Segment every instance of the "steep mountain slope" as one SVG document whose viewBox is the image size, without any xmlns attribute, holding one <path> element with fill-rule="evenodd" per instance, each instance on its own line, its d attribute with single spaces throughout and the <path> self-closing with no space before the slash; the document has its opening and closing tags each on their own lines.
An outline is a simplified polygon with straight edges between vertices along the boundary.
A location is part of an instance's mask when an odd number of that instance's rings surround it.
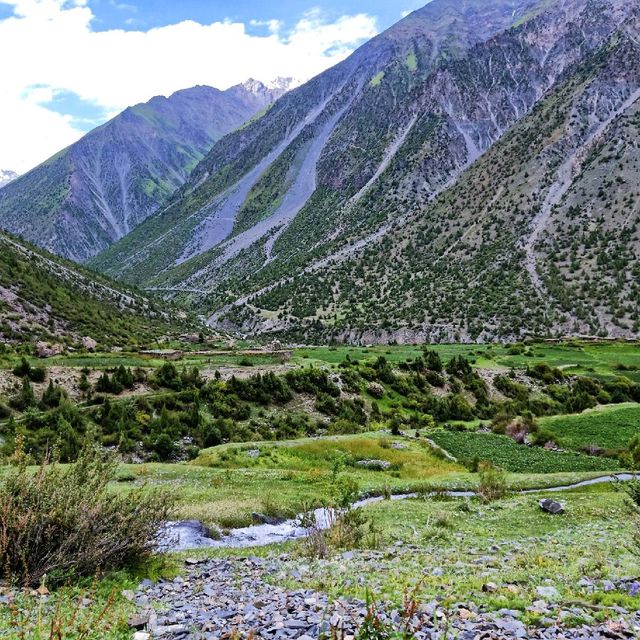
<svg viewBox="0 0 640 640">
<path fill-rule="evenodd" d="M 0 231 L 0 343 L 17 344 L 39 340 L 75 344 L 85 335 L 105 345 L 143 344 L 169 331 L 172 325 L 178 329 L 182 321 L 172 320 L 154 303 L 140 293 L 37 248 Z"/>
<path fill-rule="evenodd" d="M 17 178 L 18 174 L 13 171 L 0 169 L 0 189 Z"/>
<path fill-rule="evenodd" d="M 0 226 L 60 255 L 83 262 L 126 234 L 159 208 L 175 190 L 183 184 L 192 169 L 220 137 L 239 126 L 282 94 L 283 88 L 272 89 L 252 80 L 223 92 L 209 87 L 200 86 L 177 92 L 168 98 L 156 97 L 147 103 L 129 108 L 106 124 L 89 133 L 79 141 L 14 182 L 0 193 Z"/>
<path fill-rule="evenodd" d="M 219 141 L 164 211 L 96 260 L 95 266 L 162 291 L 211 314 L 211 322 L 244 331 L 275 331 L 302 338 L 334 337 L 355 340 L 489 339 L 550 331 L 631 334 L 639 330 L 627 321 L 638 311 L 633 271 L 639 252 L 634 219 L 637 215 L 637 131 L 633 117 L 638 90 L 638 0 L 565 0 L 561 2 L 493 2 L 436 0 L 363 47 L 347 61 L 279 100 L 263 118 Z M 617 150 L 604 153 L 609 167 L 590 159 L 612 142 Z M 593 193 L 612 199 L 607 207 L 594 200 Z M 614 286 L 623 286 L 622 303 L 613 297 Z M 576 221 L 567 229 L 568 210 Z"/>
<path fill-rule="evenodd" d="M 231 236 L 241 236 L 218 262 L 224 263 L 241 249 L 290 224 L 315 191 L 327 188 L 341 196 L 365 185 L 382 162 L 387 148 L 412 119 L 417 108 L 415 93 L 440 64 L 459 59 L 469 48 L 511 26 L 515 20 L 524 19 L 539 0 L 471 0 L 461 3 L 456 0 L 436 0 L 360 48 L 350 58 L 281 98 L 267 114 L 218 142 L 165 209 L 93 263 L 98 269 L 139 282 L 146 282 L 163 269 L 202 254 Z M 292 189 L 298 192 L 294 198 L 284 199 Z M 317 174 L 318 180 L 308 179 L 309 174 Z"/>
<path fill-rule="evenodd" d="M 366 242 L 318 260 L 298 276 L 269 286 L 248 304 L 224 309 L 228 319 L 244 330 L 271 329 L 309 336 L 371 342 L 398 340 L 488 340 L 544 333 L 632 336 L 640 334 L 638 319 L 640 260 L 639 207 L 640 157 L 640 24 L 636 16 L 622 25 L 603 46 L 553 91 L 447 190 L 427 206 L 403 209 L 407 215 L 387 233 L 373 233 Z"/>
</svg>

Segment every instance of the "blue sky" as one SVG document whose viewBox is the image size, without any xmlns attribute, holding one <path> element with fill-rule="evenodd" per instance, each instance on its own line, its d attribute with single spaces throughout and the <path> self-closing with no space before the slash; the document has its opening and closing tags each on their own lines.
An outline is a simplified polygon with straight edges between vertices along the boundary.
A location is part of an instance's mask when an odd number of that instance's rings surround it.
<svg viewBox="0 0 640 640">
<path fill-rule="evenodd" d="M 170 1 L 146 0 L 90 0 L 89 3 L 96 17 L 95 26 L 96 30 L 120 28 L 125 29 L 146 29 L 171 24 L 185 20 L 194 20 L 204 24 L 226 19 L 248 23 L 276 19 L 291 27 L 310 9 L 318 7 L 331 16 L 337 17 L 347 14 L 367 13 L 376 17 L 380 28 L 384 29 L 398 20 L 405 11 L 416 9 L 426 3 L 426 0 L 320 0 L 316 2 L 304 0 L 279 0 L 275 2 L 260 0 L 174 0 Z M 257 33 L 262 32 L 259 26 L 251 28 Z"/>
<path fill-rule="evenodd" d="M 3 63 L 0 97 L 0 168 L 25 172 L 129 106 L 197 84 L 205 84 L 224 89 L 252 77 L 267 83 L 281 75 L 304 81 L 347 57 L 354 49 L 428 0 L 172 0 L 0 0 L 0 59 Z"/>
</svg>

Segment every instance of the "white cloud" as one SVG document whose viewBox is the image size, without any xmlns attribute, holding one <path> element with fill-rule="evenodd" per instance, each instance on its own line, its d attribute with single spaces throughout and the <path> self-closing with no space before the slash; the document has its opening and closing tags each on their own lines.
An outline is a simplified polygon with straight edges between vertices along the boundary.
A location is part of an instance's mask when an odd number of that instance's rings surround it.
<svg viewBox="0 0 640 640">
<path fill-rule="evenodd" d="M 56 91 L 70 91 L 110 112 L 117 112 L 130 105 L 197 84 L 209 84 L 223 89 L 251 77 L 267 81 L 277 76 L 291 76 L 306 80 L 347 56 L 360 42 L 376 34 L 376 19 L 364 14 L 345 16 L 329 23 L 318 9 L 307 13 L 289 33 L 283 33 L 283 26 L 274 20 L 266 24 L 268 35 L 262 36 L 250 35 L 242 23 L 218 22 L 208 25 L 187 21 L 147 31 L 91 31 L 93 15 L 85 0 L 4 0 L 14 8 L 14 17 L 0 21 L 0 62 L 2 69 L 0 88 L 0 167 L 24 171 L 77 139 L 81 134 L 72 127 L 69 118 L 52 112 L 42 105 Z"/>
</svg>

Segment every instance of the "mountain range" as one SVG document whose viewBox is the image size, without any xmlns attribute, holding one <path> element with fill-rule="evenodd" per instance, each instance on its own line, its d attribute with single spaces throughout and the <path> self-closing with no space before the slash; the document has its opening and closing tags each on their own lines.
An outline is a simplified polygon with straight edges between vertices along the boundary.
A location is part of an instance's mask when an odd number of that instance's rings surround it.
<svg viewBox="0 0 640 640">
<path fill-rule="evenodd" d="M 128 233 L 160 208 L 177 188 L 183 184 L 193 169 L 216 141 L 268 106 L 288 88 L 288 81 L 280 79 L 271 88 L 253 79 L 224 91 L 205 86 L 199 86 L 177 92 L 167 98 L 160 96 L 128 109 L 9 185 L 0 193 L 0 226 L 62 256 L 82 263 Z"/>
<path fill-rule="evenodd" d="M 434 0 L 367 43 L 341 63 L 286 94 L 214 143 L 176 190 L 139 221 L 139 225 L 89 261 L 90 268 L 143 287 L 204 316 L 216 327 L 245 334 L 273 333 L 300 342 L 335 340 L 357 342 L 489 341 L 535 335 L 583 334 L 632 337 L 640 334 L 640 228 L 640 0 Z"/>
</svg>

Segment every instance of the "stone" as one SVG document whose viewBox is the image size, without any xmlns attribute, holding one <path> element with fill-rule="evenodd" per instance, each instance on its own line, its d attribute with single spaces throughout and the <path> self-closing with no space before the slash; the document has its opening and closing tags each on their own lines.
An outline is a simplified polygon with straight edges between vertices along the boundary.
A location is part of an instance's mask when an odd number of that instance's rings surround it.
<svg viewBox="0 0 640 640">
<path fill-rule="evenodd" d="M 552 514 L 560 514 L 564 513 L 564 506 L 560 502 L 547 498 L 539 502 L 539 505 L 542 510 Z"/>
<path fill-rule="evenodd" d="M 260 524 L 265 524 L 274 526 L 281 524 L 286 520 L 283 518 L 279 518 L 273 517 L 258 513 L 252 513 L 252 518 L 255 523 Z"/>
<path fill-rule="evenodd" d="M 496 592 L 498 588 L 496 584 L 492 582 L 489 582 L 482 585 L 482 591 L 484 592 L 491 593 Z"/>
<path fill-rule="evenodd" d="M 555 601 L 560 598 L 560 594 L 557 589 L 553 586 L 538 586 L 536 589 L 537 594 L 541 597 L 551 601 Z"/>
<path fill-rule="evenodd" d="M 135 629 L 143 629 L 147 624 L 149 620 L 149 611 L 142 612 L 144 613 L 133 615 L 128 621 L 128 627 Z"/>
<path fill-rule="evenodd" d="M 62 345 L 56 344 L 51 345 L 45 342 L 39 341 L 36 345 L 36 353 L 38 357 L 42 358 L 46 358 L 62 354 L 64 351 Z"/>
<path fill-rule="evenodd" d="M 96 341 L 90 337 L 86 336 L 81 338 L 81 343 L 84 349 L 91 352 L 95 351 L 98 345 L 97 341 Z"/>
<path fill-rule="evenodd" d="M 257 458 L 259 457 L 261 453 L 259 449 L 258 449 L 247 450 L 246 455 L 250 458 Z"/>
<path fill-rule="evenodd" d="M 145 632 L 135 632 L 133 636 L 133 640 L 149 640 L 151 639 L 151 635 L 149 633 Z"/>
<path fill-rule="evenodd" d="M 369 459 L 357 461 L 356 465 L 363 467 L 376 470 L 387 470 L 391 465 L 391 463 L 387 461 L 375 459 Z"/>
</svg>

